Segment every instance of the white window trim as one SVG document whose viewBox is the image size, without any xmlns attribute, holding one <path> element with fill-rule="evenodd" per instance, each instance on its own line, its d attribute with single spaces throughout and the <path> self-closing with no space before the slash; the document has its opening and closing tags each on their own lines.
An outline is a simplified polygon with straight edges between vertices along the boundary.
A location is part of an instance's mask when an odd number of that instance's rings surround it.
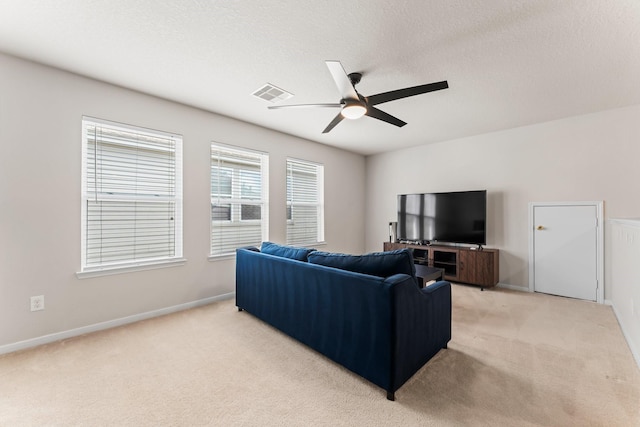
<svg viewBox="0 0 640 427">
<path fill-rule="evenodd" d="M 82 158 L 81 195 L 82 200 L 81 215 L 81 270 L 75 273 L 77 278 L 82 279 L 117 274 L 178 266 L 185 264 L 187 260 L 183 256 L 183 175 L 182 136 L 168 132 L 106 120 L 88 116 L 82 116 Z M 149 133 L 162 134 L 180 141 L 175 147 L 175 179 L 176 197 L 171 199 L 176 203 L 175 216 L 176 225 L 175 240 L 175 256 L 168 258 L 164 258 L 122 262 L 97 266 L 85 266 L 86 246 L 86 201 L 88 197 L 87 180 L 87 157 L 86 128 L 87 122 L 120 128 L 134 132 L 139 131 L 148 131 Z M 128 196 L 114 196 L 114 199 L 124 199 Z M 105 200 L 112 197 L 104 196 Z"/>
<path fill-rule="evenodd" d="M 224 150 L 237 151 L 235 152 L 254 154 L 263 158 L 261 168 L 262 192 L 262 201 L 238 198 L 233 198 L 228 200 L 228 204 L 259 204 L 263 206 L 263 212 L 264 218 L 260 220 L 241 220 L 235 221 L 235 223 L 258 224 L 264 222 L 265 226 L 262 229 L 262 241 L 269 241 L 269 153 L 267 152 L 211 141 L 210 148 L 210 162 L 212 153 L 211 150 L 215 147 Z M 231 220 L 220 220 L 214 221 L 209 215 L 209 253 L 207 257 L 208 261 L 219 261 L 229 259 L 235 259 L 235 251 L 226 253 L 216 254 L 211 254 L 211 240 L 213 232 L 214 222 L 232 224 L 234 223 L 234 215 L 232 206 Z M 240 218 L 240 213 L 237 217 Z"/>
<path fill-rule="evenodd" d="M 317 168 L 317 184 L 318 198 L 316 203 L 308 202 L 295 202 L 296 205 L 318 206 L 318 219 L 317 240 L 314 242 L 306 242 L 296 246 L 309 247 L 324 245 L 326 244 L 325 237 L 325 207 L 324 198 L 325 194 L 324 181 L 324 164 L 307 160 L 287 156 L 286 161 L 287 166 L 289 161 L 302 163 L 310 165 L 315 165 Z M 285 195 L 287 208 L 292 205 L 287 197 Z M 293 224 L 293 219 L 286 219 L 286 224 Z"/>
<path fill-rule="evenodd" d="M 129 265 L 121 265 L 110 267 L 107 266 L 103 267 L 98 267 L 87 269 L 76 273 L 77 278 L 81 279 L 97 277 L 131 272 L 142 271 L 164 268 L 179 266 L 183 265 L 187 262 L 186 258 L 173 258 L 170 260 L 160 260 L 156 262 L 148 261 L 136 263 L 132 263 Z"/>
</svg>

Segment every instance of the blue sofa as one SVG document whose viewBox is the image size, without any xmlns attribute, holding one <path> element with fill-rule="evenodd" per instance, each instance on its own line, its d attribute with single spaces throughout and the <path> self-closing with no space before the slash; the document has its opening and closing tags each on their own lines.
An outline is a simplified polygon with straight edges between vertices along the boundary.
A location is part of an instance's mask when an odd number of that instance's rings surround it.
<svg viewBox="0 0 640 427">
<path fill-rule="evenodd" d="M 441 349 L 446 347 L 451 338 L 451 288 L 449 282 L 441 281 L 422 289 L 418 286 L 411 252 L 407 249 L 356 256 L 330 253 L 278 245 L 264 242 L 261 251 L 256 248 L 237 249 L 236 272 L 236 304 L 239 311 L 244 310 L 271 325 L 387 391 L 387 399 L 394 400 L 396 391 L 416 372 Z"/>
</svg>

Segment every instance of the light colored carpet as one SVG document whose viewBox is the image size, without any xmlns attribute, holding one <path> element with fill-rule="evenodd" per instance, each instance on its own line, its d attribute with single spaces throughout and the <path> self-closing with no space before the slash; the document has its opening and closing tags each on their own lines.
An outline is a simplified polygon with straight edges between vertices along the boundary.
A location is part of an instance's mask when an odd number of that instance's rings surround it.
<svg viewBox="0 0 640 427">
<path fill-rule="evenodd" d="M 454 285 L 453 338 L 451 343 L 396 392 L 396 402 L 387 401 L 385 392 L 244 312 L 237 312 L 233 301 L 225 301 L 0 357 L 0 426 L 237 426 L 306 426 L 311 425 L 344 426 L 640 426 L 640 375 L 610 307 L 558 297 L 497 289 L 481 292 L 478 288 Z"/>
</svg>

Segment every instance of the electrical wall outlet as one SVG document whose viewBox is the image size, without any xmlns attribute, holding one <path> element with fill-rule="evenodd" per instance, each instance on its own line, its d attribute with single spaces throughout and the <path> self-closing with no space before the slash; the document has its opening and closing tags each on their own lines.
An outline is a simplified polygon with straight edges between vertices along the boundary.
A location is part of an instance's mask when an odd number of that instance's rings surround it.
<svg viewBox="0 0 640 427">
<path fill-rule="evenodd" d="M 32 311 L 37 311 L 44 310 L 44 295 L 39 295 L 41 296 L 33 296 L 30 298 L 31 306 L 30 304 L 31 310 Z"/>
</svg>

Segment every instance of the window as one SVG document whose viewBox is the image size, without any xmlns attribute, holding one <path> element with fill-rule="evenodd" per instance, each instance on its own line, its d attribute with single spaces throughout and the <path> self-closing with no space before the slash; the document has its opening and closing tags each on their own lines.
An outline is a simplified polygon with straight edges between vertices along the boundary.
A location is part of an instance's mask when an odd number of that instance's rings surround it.
<svg viewBox="0 0 640 427">
<path fill-rule="evenodd" d="M 83 117 L 82 241 L 82 272 L 98 271 L 107 269 L 140 266 L 180 260 L 182 255 L 182 138 L 176 135 Z"/>
<path fill-rule="evenodd" d="M 211 255 L 216 256 L 234 254 L 237 248 L 250 245 L 259 246 L 261 242 L 268 239 L 268 154 L 216 144 L 211 144 Z"/>
<path fill-rule="evenodd" d="M 324 241 L 324 167 L 318 164 L 297 160 L 287 159 L 287 174 L 286 181 L 287 203 L 287 244 L 296 245 L 312 245 Z"/>
</svg>

